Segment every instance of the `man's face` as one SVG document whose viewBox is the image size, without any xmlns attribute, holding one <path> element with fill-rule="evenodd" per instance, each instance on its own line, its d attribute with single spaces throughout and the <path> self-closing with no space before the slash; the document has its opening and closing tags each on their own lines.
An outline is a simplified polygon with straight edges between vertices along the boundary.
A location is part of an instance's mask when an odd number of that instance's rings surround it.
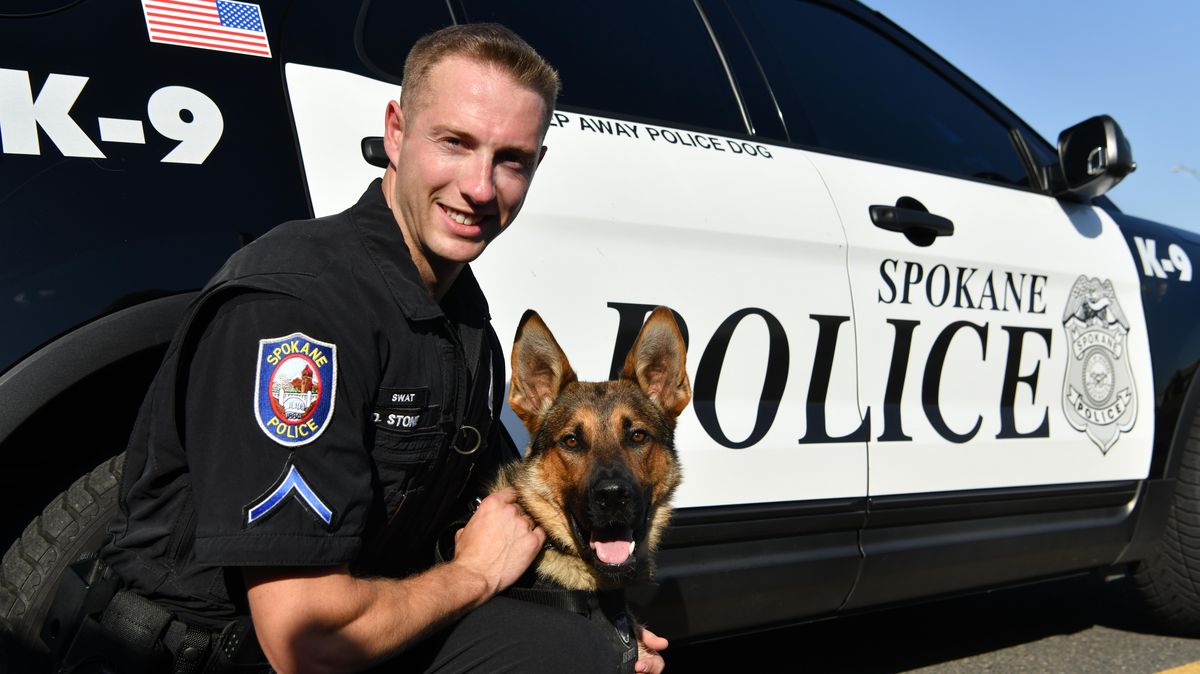
<svg viewBox="0 0 1200 674">
<path fill-rule="evenodd" d="M 395 101 L 388 108 L 385 145 L 397 176 L 390 204 L 416 258 L 420 257 L 435 272 L 472 261 L 514 220 L 524 200 L 535 169 L 542 156 L 543 122 L 547 107 L 540 96 L 495 67 L 459 57 L 450 57 L 435 65 L 426 78 L 422 95 L 404 114 Z"/>
</svg>

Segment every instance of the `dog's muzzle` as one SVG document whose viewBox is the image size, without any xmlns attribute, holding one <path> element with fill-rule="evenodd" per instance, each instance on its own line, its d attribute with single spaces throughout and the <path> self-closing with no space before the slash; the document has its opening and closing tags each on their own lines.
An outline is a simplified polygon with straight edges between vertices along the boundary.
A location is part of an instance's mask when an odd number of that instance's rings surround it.
<svg viewBox="0 0 1200 674">
<path fill-rule="evenodd" d="M 616 569 L 632 566 L 638 541 L 645 535 L 645 510 L 644 499 L 629 477 L 613 471 L 604 471 L 591 481 L 587 493 L 583 515 L 578 525 L 583 525 L 578 533 L 601 567 Z"/>
</svg>

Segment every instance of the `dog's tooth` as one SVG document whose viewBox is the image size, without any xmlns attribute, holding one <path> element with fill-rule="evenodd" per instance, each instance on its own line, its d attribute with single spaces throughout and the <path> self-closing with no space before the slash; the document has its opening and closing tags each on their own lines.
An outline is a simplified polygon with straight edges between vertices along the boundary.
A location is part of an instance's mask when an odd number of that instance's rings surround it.
<svg viewBox="0 0 1200 674">
<path fill-rule="evenodd" d="M 629 553 L 631 556 L 634 552 L 636 546 L 636 542 L 634 541 L 630 541 L 629 549 Z"/>
</svg>

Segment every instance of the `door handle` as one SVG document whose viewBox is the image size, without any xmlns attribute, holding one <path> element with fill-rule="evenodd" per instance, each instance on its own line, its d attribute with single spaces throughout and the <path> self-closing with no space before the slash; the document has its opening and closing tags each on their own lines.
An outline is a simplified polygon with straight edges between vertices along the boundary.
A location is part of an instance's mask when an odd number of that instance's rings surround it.
<svg viewBox="0 0 1200 674">
<path fill-rule="evenodd" d="M 907 197 L 902 197 L 895 206 L 879 205 L 868 206 L 872 222 L 878 227 L 890 231 L 898 232 L 921 239 L 928 239 L 931 244 L 933 238 L 954 235 L 954 225 L 950 219 L 931 213 L 917 200 Z"/>
</svg>

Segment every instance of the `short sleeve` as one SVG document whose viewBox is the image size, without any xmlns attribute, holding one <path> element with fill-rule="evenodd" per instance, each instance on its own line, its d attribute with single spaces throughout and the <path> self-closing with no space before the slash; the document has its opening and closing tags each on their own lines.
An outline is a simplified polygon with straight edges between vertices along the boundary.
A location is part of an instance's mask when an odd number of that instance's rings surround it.
<svg viewBox="0 0 1200 674">
<path fill-rule="evenodd" d="M 319 311 L 290 296 L 254 292 L 235 296 L 208 313 L 213 318 L 192 328 L 194 348 L 184 355 L 180 382 L 181 427 L 197 521 L 194 551 L 198 562 L 226 566 L 313 566 L 349 563 L 358 553 L 373 495 L 372 469 L 365 443 L 364 402 L 372 387 L 370 334 L 356 339 L 326 324 Z"/>
</svg>

